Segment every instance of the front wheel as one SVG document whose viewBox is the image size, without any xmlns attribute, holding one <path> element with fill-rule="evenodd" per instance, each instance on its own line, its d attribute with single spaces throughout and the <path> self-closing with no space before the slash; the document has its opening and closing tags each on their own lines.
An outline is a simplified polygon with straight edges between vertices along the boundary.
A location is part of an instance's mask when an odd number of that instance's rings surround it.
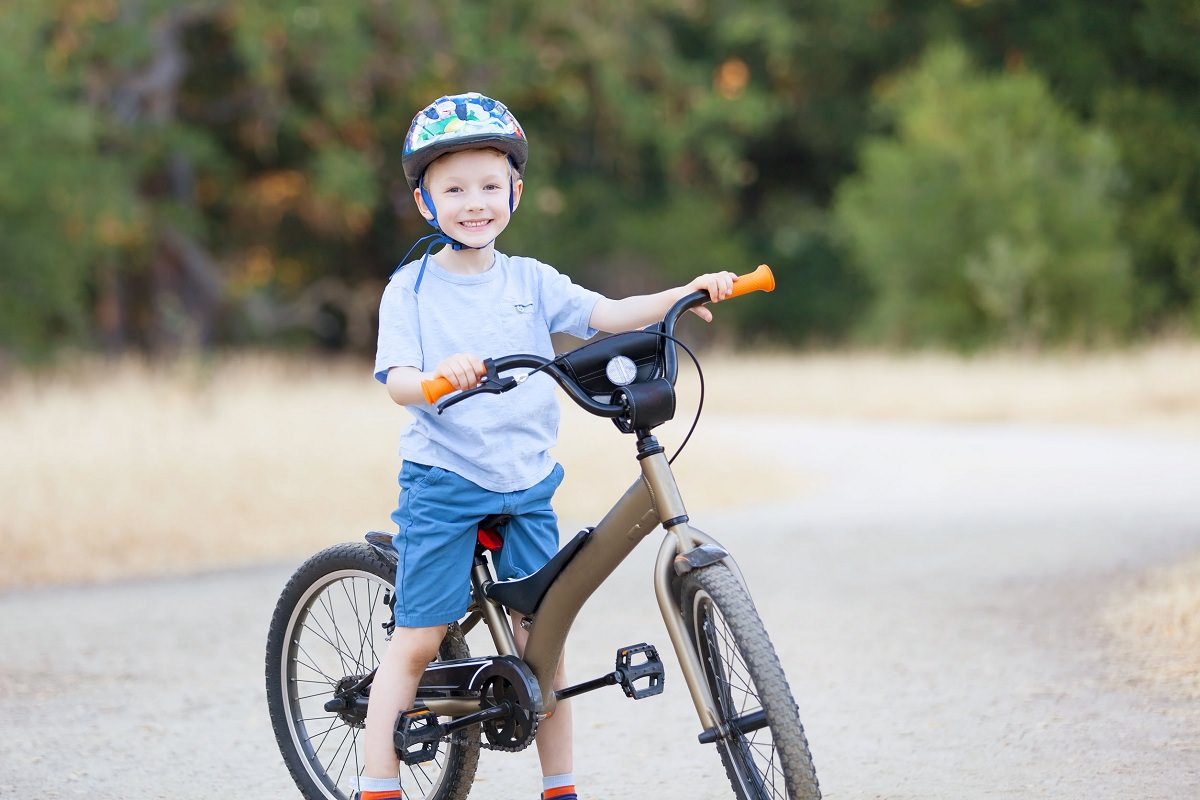
<svg viewBox="0 0 1200 800">
<path fill-rule="evenodd" d="M 296 571 L 280 596 L 269 628 L 266 659 L 266 690 L 271 721 L 281 753 L 302 795 L 309 800 L 350 800 L 363 769 L 361 736 L 367 710 L 361 701 L 331 712 L 324 705 L 339 695 L 343 696 L 378 666 L 386 640 L 385 625 L 391 621 L 394 567 L 365 543 L 336 545 L 314 555 Z M 463 800 L 473 780 L 479 756 L 478 728 L 470 728 L 439 741 L 434 760 L 400 767 L 404 798 L 431 800 Z M 441 660 L 470 657 L 458 625 L 452 625 L 438 653 Z M 366 700 L 361 691 L 356 699 Z"/>
<path fill-rule="evenodd" d="M 689 635 L 698 652 L 706 681 L 715 700 L 719 725 L 726 731 L 715 742 L 736 796 L 742 800 L 773 800 L 780 797 L 795 800 L 818 800 L 821 796 L 806 737 L 785 674 L 754 605 L 738 577 L 724 564 L 718 563 L 687 573 L 680 583 L 680 601 Z"/>
</svg>

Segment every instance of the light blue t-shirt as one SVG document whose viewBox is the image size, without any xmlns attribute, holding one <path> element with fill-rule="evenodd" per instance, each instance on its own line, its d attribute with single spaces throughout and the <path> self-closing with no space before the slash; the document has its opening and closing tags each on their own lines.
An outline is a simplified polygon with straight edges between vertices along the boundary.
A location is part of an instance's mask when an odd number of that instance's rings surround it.
<svg viewBox="0 0 1200 800">
<path fill-rule="evenodd" d="M 415 261 L 396 272 L 382 295 L 374 377 L 385 384 L 389 368 L 405 366 L 430 371 L 451 354 L 470 353 L 485 358 L 525 353 L 553 357 L 550 333 L 563 332 L 587 339 L 597 332 L 588 325 L 595 305 L 602 295 L 578 286 L 551 267 L 528 257 L 509 257 L 497 252 L 492 268 L 478 275 L 461 275 L 442 270 L 431 256 L 417 295 L 413 291 L 421 263 Z M 549 475 L 555 463 L 548 452 L 557 440 L 559 417 L 555 383 L 541 372 L 506 394 L 475 396 L 438 415 L 435 406 L 423 404 L 406 406 L 415 419 L 400 437 L 400 456 L 407 461 L 448 469 L 489 490 L 503 493 L 528 489 Z"/>
</svg>

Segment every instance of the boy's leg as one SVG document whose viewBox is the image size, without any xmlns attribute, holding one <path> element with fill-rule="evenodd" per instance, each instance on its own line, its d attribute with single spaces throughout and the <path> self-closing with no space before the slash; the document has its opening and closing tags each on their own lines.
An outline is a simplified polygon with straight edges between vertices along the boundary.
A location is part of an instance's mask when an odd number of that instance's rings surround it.
<svg viewBox="0 0 1200 800">
<path fill-rule="evenodd" d="M 543 777 L 563 775 L 573 773 L 573 725 L 570 701 L 563 701 L 556 704 L 556 711 L 541 723 L 536 740 L 536 744 Z M 555 688 L 562 688 L 566 684 L 561 680 L 564 674 L 561 662 Z"/>
<path fill-rule="evenodd" d="M 541 567 L 557 552 L 559 535 L 556 516 L 550 504 L 551 498 L 563 479 L 563 468 L 556 464 L 549 476 L 534 487 L 509 496 L 512 501 L 511 511 L 514 515 L 505 534 L 505 543 L 497 563 L 497 576 L 500 580 L 531 574 Z M 573 772 L 573 735 L 571 703 L 557 703 L 555 712 L 539 726 L 536 742 L 546 790 L 543 797 L 563 800 L 575 800 Z M 523 652 L 528 633 L 519 624 L 519 615 L 514 615 L 514 635 L 519 651 Z M 555 689 L 566 687 L 564 662 L 560 659 L 555 678 Z"/>
<path fill-rule="evenodd" d="M 446 470 L 405 461 L 398 477 L 402 490 L 397 508 L 391 516 L 398 529 L 392 541 L 399 557 L 394 593 L 396 628 L 373 681 L 364 737 L 364 778 L 396 781 L 400 764 L 392 741 L 397 714 L 412 708 L 418 683 L 429 662 L 435 657 L 446 632 L 446 621 L 460 617 L 469 602 L 469 575 L 474 545 L 474 522 L 485 514 L 472 509 L 469 490 L 473 485 Z M 381 797 L 398 796 L 398 782 Z M 371 781 L 372 786 L 383 786 L 376 781 Z"/>
<path fill-rule="evenodd" d="M 561 701 L 556 704 L 554 713 L 539 724 L 535 741 L 543 776 L 555 776 L 573 773 L 573 725 L 570 701 Z M 519 652 L 522 656 L 528 634 L 519 623 L 522 615 L 512 614 L 514 635 Z M 555 690 L 566 687 L 565 659 L 560 659 L 555 678 Z"/>
<path fill-rule="evenodd" d="M 435 658 L 446 631 L 446 625 L 426 628 L 396 628 L 372 684 L 364 737 L 364 773 L 366 777 L 387 779 L 396 778 L 399 770 L 399 761 L 394 748 L 393 735 L 395 720 L 400 713 L 412 707 L 419 681 L 429 662 Z"/>
</svg>

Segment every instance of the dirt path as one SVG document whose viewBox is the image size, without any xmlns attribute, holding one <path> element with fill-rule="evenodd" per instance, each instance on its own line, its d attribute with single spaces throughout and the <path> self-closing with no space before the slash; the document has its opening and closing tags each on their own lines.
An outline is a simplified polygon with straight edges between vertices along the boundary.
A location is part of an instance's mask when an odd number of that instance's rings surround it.
<svg viewBox="0 0 1200 800">
<path fill-rule="evenodd" d="M 706 511 L 706 497 L 688 498 L 693 519 L 735 551 L 784 661 L 805 722 L 827 799 L 1006 798 L 1101 800 L 1192 798 L 1200 785 L 1200 702 L 1141 678 L 1101 621 L 1105 605 L 1146 570 L 1200 550 L 1200 447 L 1155 437 L 1042 428 L 810 424 L 759 420 L 739 429 L 748 446 L 770 447 L 797 487 L 792 499 L 734 513 Z M 275 750 L 262 699 L 262 648 L 271 608 L 291 566 L 279 565 L 170 580 L 15 592 L 0 597 L 0 796 L 190 799 L 297 796 Z M 578 780 L 596 800 L 649 795 L 683 799 L 727 797 L 715 754 L 695 743 L 695 721 L 677 672 L 669 663 L 666 695 L 633 704 L 611 689 L 576 700 Z M 656 543 L 644 543 L 581 616 L 569 657 L 579 679 L 609 671 L 616 646 L 646 640 L 668 647 L 647 583 Z M 505 800 L 537 796 L 535 759 L 530 751 L 517 757 L 485 752 L 474 797 Z M 699 444 L 689 458 L 719 458 Z"/>
</svg>

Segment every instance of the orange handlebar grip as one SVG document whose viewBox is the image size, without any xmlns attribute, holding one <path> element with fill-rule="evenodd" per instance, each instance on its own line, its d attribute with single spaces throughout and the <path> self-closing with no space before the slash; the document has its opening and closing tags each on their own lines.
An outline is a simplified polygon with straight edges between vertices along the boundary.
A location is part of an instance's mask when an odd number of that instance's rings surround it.
<svg viewBox="0 0 1200 800">
<path fill-rule="evenodd" d="M 767 292 L 773 291 L 775 287 L 775 282 L 772 271 L 768 265 L 760 264 L 755 271 L 738 277 L 734 284 L 730 297 L 735 297 L 759 290 Z"/>
<path fill-rule="evenodd" d="M 433 379 L 422 381 L 421 386 L 426 402 L 431 405 L 435 403 L 441 397 L 454 391 L 455 387 L 444 377 L 439 376 Z"/>
</svg>

